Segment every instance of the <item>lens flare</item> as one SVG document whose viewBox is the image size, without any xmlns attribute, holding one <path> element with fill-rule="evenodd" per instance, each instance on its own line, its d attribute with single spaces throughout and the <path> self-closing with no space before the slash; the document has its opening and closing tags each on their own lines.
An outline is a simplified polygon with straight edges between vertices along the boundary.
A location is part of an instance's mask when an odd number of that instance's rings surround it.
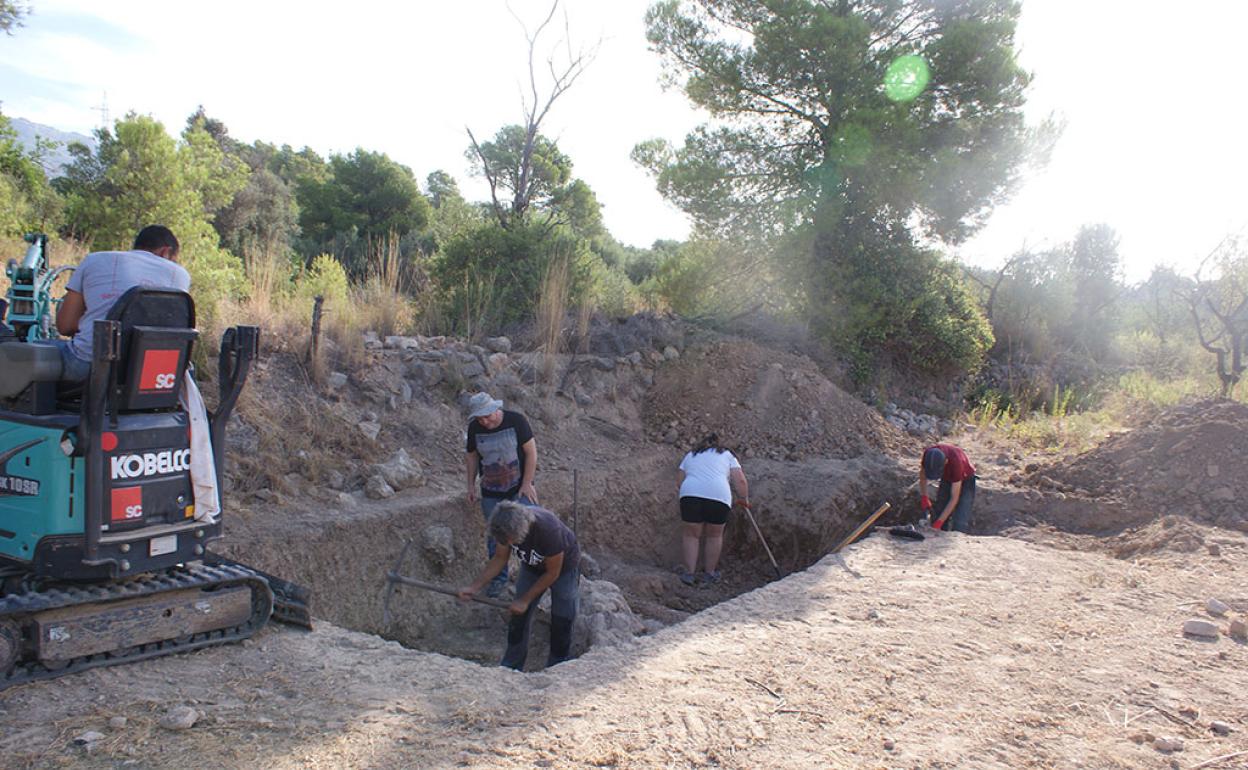
<svg viewBox="0 0 1248 770">
<path fill-rule="evenodd" d="M 888 68 L 884 77 L 884 88 L 886 96 L 891 100 L 898 102 L 911 101 L 920 95 L 929 83 L 930 77 L 930 70 L 924 59 L 917 55 L 904 55 L 893 61 Z"/>
</svg>

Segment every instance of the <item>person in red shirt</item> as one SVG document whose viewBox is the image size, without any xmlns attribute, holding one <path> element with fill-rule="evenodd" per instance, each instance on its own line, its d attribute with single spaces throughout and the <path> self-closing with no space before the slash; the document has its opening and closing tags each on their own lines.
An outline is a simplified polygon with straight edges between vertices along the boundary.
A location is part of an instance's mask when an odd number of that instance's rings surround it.
<svg viewBox="0 0 1248 770">
<path fill-rule="evenodd" d="M 926 449 L 922 456 L 919 477 L 919 487 L 922 509 L 929 514 L 932 528 L 936 530 L 947 529 L 968 533 L 976 487 L 975 469 L 962 449 L 950 444 L 936 444 Z M 939 484 L 935 507 L 928 495 L 927 483 L 938 479 Z"/>
</svg>

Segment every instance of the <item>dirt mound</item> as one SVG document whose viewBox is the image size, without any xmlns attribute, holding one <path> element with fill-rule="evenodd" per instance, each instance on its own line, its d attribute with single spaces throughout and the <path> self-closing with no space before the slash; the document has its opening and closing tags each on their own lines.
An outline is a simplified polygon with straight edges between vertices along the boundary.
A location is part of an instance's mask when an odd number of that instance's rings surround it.
<svg viewBox="0 0 1248 770">
<path fill-rule="evenodd" d="M 714 342 L 687 350 L 685 356 L 658 370 L 643 412 L 647 433 L 654 439 L 685 446 L 713 430 L 724 444 L 747 458 L 756 456 L 794 461 L 815 455 L 843 459 L 874 452 L 903 449 L 907 441 L 877 413 L 829 381 L 809 358 L 764 348 L 749 341 L 734 339 Z"/>
<path fill-rule="evenodd" d="M 1218 526 L 1248 531 L 1248 516 L 1238 487 L 1248 475 L 1248 405 L 1227 401 L 1201 401 L 1170 408 L 1145 425 L 1115 437 L 1064 465 L 1033 471 L 1028 478 L 1039 487 L 1098 497 L 1112 497 L 1139 511 L 1142 518 L 1150 520 L 1166 514 L 1184 516 Z"/>
</svg>

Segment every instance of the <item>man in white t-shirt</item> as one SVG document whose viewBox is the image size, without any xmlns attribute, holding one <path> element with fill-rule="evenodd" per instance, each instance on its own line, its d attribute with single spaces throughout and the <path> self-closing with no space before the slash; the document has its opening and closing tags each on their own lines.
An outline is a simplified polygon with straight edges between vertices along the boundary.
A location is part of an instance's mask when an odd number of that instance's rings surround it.
<svg viewBox="0 0 1248 770">
<path fill-rule="evenodd" d="M 190 275 L 177 261 L 181 245 L 170 229 L 162 225 L 148 225 L 137 234 L 131 251 L 96 252 L 88 254 L 72 275 L 67 285 L 67 291 L 58 309 L 56 323 L 59 333 L 73 337 L 67 341 L 58 341 L 63 365 L 62 379 L 66 381 L 83 381 L 90 373 L 93 325 L 95 321 L 105 319 L 116 302 L 126 291 L 137 286 L 155 289 L 190 291 Z"/>
<path fill-rule="evenodd" d="M 687 585 L 694 585 L 699 542 L 705 534 L 705 547 L 703 556 L 704 582 L 717 583 L 721 577 L 718 564 L 722 548 L 723 532 L 731 509 L 733 489 L 741 501 L 748 506 L 748 484 L 739 461 L 731 452 L 719 446 L 717 434 L 710 433 L 682 459 L 680 466 L 680 507 L 682 522 L 682 563 L 681 580 Z"/>
</svg>

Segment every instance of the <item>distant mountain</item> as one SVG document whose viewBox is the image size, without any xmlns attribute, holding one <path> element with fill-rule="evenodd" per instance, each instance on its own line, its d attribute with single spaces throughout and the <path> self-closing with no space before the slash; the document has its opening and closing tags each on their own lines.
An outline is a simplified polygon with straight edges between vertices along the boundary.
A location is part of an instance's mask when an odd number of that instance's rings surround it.
<svg viewBox="0 0 1248 770">
<path fill-rule="evenodd" d="M 23 118 L 10 117 L 10 123 L 17 135 L 19 143 L 28 151 L 33 151 L 36 147 L 36 137 L 58 143 L 55 147 L 47 152 L 42 159 L 42 164 L 49 177 L 63 176 L 64 168 L 73 160 L 67 148 L 70 143 L 77 142 L 83 143 L 94 150 L 98 144 L 94 137 L 72 132 L 62 131 L 58 129 L 29 121 Z"/>
</svg>

